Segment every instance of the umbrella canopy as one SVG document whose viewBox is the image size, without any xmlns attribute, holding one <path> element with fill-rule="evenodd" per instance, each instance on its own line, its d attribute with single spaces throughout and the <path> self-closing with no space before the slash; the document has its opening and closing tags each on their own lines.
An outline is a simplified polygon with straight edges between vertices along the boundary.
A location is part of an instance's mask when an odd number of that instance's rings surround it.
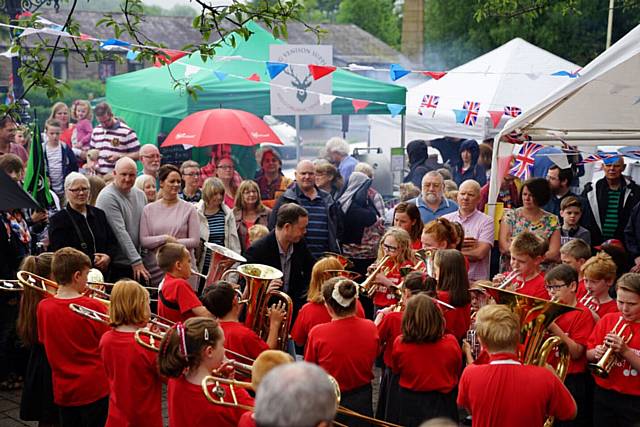
<svg viewBox="0 0 640 427">
<path fill-rule="evenodd" d="M 4 211 L 14 209 L 41 209 L 38 203 L 15 182 L 4 171 L 0 170 L 0 211 Z"/>
<path fill-rule="evenodd" d="M 186 144 L 197 147 L 228 144 L 233 145 L 252 146 L 264 143 L 277 144 L 282 145 L 282 141 L 264 121 L 258 117 L 245 111 L 228 109 L 211 109 L 197 112 L 186 117 L 174 128 L 163 143 L 162 148 L 174 145 Z"/>
</svg>

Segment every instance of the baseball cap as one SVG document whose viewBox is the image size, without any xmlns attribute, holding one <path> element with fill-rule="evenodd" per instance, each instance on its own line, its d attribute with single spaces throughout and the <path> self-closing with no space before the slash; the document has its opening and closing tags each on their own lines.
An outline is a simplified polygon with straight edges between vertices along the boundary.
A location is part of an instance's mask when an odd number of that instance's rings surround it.
<svg viewBox="0 0 640 427">
<path fill-rule="evenodd" d="M 616 239 L 608 239 L 600 245 L 593 247 L 597 250 L 602 250 L 604 245 L 605 246 L 612 246 L 620 249 L 625 250 L 625 248 L 623 244 L 620 240 Z"/>
</svg>

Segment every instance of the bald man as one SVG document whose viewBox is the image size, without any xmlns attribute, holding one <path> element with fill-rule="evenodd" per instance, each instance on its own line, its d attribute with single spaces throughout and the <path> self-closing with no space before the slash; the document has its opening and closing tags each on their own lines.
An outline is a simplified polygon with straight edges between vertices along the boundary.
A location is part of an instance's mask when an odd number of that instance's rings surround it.
<svg viewBox="0 0 640 427">
<path fill-rule="evenodd" d="M 295 203 L 305 208 L 309 214 L 309 222 L 305 239 L 308 247 L 312 254 L 316 259 L 321 257 L 325 251 L 340 252 L 340 248 L 338 240 L 338 231 L 341 226 L 338 222 L 338 207 L 330 194 L 318 188 L 315 184 L 315 167 L 312 161 L 303 160 L 298 163 L 295 173 L 296 183 L 285 191 L 285 192 L 276 202 L 269 220 L 269 229 L 274 229 L 278 211 L 281 206 L 288 203 Z"/>
<path fill-rule="evenodd" d="M 135 161 L 128 157 L 124 157 L 117 160 L 113 173 L 114 178 L 112 183 L 103 189 L 98 196 L 96 206 L 104 211 L 108 222 L 115 234 L 120 246 L 120 250 L 114 257 L 111 264 L 110 278 L 112 282 L 122 278 L 131 278 L 142 283 L 146 282 L 150 277 L 142 262 L 140 253 L 139 232 L 140 222 L 146 199 L 144 192 L 134 187 L 137 170 Z"/>
<path fill-rule="evenodd" d="M 460 185 L 457 198 L 458 206 L 458 210 L 449 214 L 443 215 L 443 218 L 460 223 L 464 229 L 465 237 L 462 249 L 462 253 L 466 256 L 469 262 L 469 279 L 472 281 L 489 279 L 490 271 L 490 256 L 495 237 L 494 232 L 494 223 L 491 217 L 477 210 L 477 206 L 480 200 L 480 185 L 474 180 L 466 180 Z"/>
<path fill-rule="evenodd" d="M 153 144 L 146 144 L 141 147 L 139 152 L 140 160 L 142 164 L 143 168 L 141 174 L 149 175 L 157 178 L 160 165 L 161 161 L 161 157 L 159 149 Z"/>
</svg>

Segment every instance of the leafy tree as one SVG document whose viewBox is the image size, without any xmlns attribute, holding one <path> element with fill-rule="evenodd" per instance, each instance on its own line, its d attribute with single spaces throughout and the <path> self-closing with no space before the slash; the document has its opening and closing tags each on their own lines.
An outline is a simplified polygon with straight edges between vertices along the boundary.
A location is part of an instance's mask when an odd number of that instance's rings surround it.
<svg viewBox="0 0 640 427">
<path fill-rule="evenodd" d="M 393 2 L 390 0 L 342 0 L 340 4 L 337 16 L 337 22 L 342 23 L 353 23 L 382 40 L 388 44 L 397 47 L 400 43 L 400 23 L 398 18 L 393 11 Z"/>
</svg>

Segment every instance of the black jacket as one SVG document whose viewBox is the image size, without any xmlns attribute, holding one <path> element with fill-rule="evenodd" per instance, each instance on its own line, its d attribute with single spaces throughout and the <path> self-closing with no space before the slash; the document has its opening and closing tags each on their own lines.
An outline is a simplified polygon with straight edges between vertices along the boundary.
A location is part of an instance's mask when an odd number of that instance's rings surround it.
<svg viewBox="0 0 640 427">
<path fill-rule="evenodd" d="M 293 245 L 293 252 L 291 260 L 288 295 L 292 298 L 294 307 L 292 323 L 295 318 L 299 309 L 306 303 L 306 298 L 312 270 L 315 261 L 303 240 Z M 280 259 L 279 249 L 274 229 L 268 235 L 252 244 L 247 250 L 245 256 L 248 263 L 256 263 L 268 265 L 282 271 L 282 267 Z"/>
<path fill-rule="evenodd" d="M 595 190 L 591 182 L 587 184 L 581 196 L 587 200 L 585 212 L 583 213 L 584 219 L 581 223 L 591 232 L 591 242 L 592 246 L 600 245 L 604 240 L 602 234 L 602 223 L 605 217 L 607 207 L 608 193 L 609 188 L 604 177 L 596 182 Z M 631 212 L 634 206 L 640 202 L 640 187 L 632 180 L 628 177 L 623 177 L 622 186 L 621 188 L 623 192 L 618 209 L 619 215 L 617 228 L 612 237 L 624 242 L 624 230 L 629 220 Z"/>
<path fill-rule="evenodd" d="M 87 205 L 87 217 L 67 205 L 67 207 L 58 212 L 49 219 L 49 239 L 50 241 L 49 250 L 54 251 L 64 247 L 72 247 L 81 251 L 88 255 L 93 263 L 95 253 L 104 253 L 108 255 L 113 259 L 115 254 L 118 249 L 118 242 L 106 218 L 105 212 L 94 206 Z M 71 216 L 75 222 L 82 237 L 81 239 L 72 222 Z M 82 244 L 83 240 L 85 245 Z"/>
</svg>

